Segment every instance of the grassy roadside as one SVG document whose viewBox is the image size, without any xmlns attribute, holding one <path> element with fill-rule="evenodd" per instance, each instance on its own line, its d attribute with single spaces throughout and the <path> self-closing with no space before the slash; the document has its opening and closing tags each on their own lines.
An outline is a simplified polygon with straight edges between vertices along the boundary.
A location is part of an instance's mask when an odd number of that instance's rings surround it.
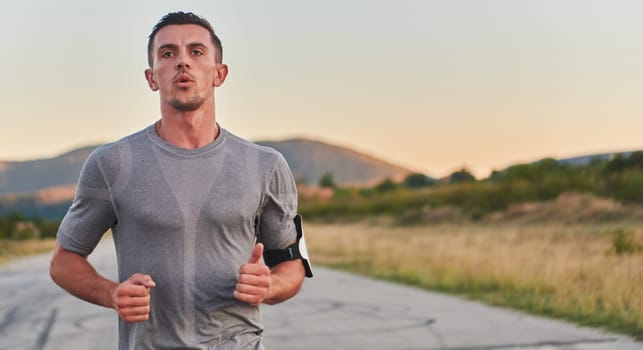
<svg viewBox="0 0 643 350">
<path fill-rule="evenodd" d="M 568 320 L 585 325 L 600 327 L 630 335 L 643 341 L 643 227 L 640 223 L 580 224 L 546 223 L 517 224 L 507 223 L 450 223 L 402 227 L 379 221 L 364 221 L 355 223 L 318 224 L 306 223 L 306 236 L 313 263 L 333 267 L 432 290 L 446 292 L 489 303 Z M 22 256 L 51 251 L 55 239 L 16 241 L 0 240 L 0 264 Z"/>
<path fill-rule="evenodd" d="M 17 241 L 5 240 L 0 240 L 0 264 L 6 263 L 14 259 L 30 255 L 52 251 L 56 239 L 50 238 L 52 239 L 28 240 Z"/>
<path fill-rule="evenodd" d="M 643 226 L 634 224 L 560 224 L 546 223 L 525 225 L 509 224 L 442 224 L 407 227 L 398 227 L 379 223 L 315 224 L 308 223 L 306 227 L 308 245 L 313 263 L 337 268 L 433 290 L 456 294 L 489 303 L 568 320 L 585 325 L 601 327 L 643 340 L 643 254 L 638 250 L 615 253 L 615 234 L 626 231 L 634 242 L 643 242 Z"/>
</svg>

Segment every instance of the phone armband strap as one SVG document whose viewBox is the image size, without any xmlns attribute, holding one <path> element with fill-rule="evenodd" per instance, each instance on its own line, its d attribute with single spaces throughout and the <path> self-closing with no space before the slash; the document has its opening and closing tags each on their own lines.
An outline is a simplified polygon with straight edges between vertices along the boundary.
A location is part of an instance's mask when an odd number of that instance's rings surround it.
<svg viewBox="0 0 643 350">
<path fill-rule="evenodd" d="M 263 255 L 265 263 L 270 267 L 272 267 L 282 262 L 292 260 L 301 259 L 305 269 L 305 275 L 309 278 L 313 277 L 311 267 L 309 261 L 307 249 L 302 226 L 301 221 L 301 215 L 295 215 L 294 222 L 297 233 L 297 241 L 284 249 L 273 249 L 264 251 Z"/>
</svg>

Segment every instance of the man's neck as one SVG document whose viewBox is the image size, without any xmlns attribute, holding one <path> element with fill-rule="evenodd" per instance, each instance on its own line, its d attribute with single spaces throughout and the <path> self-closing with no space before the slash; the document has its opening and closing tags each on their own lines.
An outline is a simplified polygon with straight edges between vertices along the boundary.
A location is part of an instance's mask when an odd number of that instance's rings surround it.
<svg viewBox="0 0 643 350">
<path fill-rule="evenodd" d="M 155 127 L 157 135 L 169 143 L 181 148 L 194 149 L 205 146 L 213 142 L 219 134 L 219 129 L 216 122 L 214 113 L 199 110 L 190 112 L 173 111 L 173 113 L 162 113 L 162 118 L 156 123 Z"/>
</svg>

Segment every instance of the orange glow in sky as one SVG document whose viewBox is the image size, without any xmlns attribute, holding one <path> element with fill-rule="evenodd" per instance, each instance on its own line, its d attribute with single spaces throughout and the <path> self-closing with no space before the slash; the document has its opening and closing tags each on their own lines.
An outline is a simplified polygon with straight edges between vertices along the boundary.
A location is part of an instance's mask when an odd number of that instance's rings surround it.
<svg viewBox="0 0 643 350">
<path fill-rule="evenodd" d="M 16 160 L 57 155 L 78 146 L 111 141 L 141 129 L 159 119 L 158 96 L 147 88 L 144 76 L 147 35 L 158 19 L 168 11 L 190 10 L 209 18 L 223 42 L 225 62 L 231 67 L 227 81 L 216 93 L 218 122 L 231 131 L 250 140 L 274 140 L 302 136 L 347 146 L 439 178 L 465 165 L 480 177 L 515 162 L 533 161 L 545 157 L 568 157 L 587 153 L 643 149 L 643 20 L 643 3 L 638 1 L 365 1 L 245 1 L 241 2 L 187 1 L 178 9 L 168 1 L 112 1 L 93 4 L 75 0 L 47 1 L 26 0 L 0 4 L 0 38 L 3 43 L 0 132 L 0 160 Z"/>
</svg>

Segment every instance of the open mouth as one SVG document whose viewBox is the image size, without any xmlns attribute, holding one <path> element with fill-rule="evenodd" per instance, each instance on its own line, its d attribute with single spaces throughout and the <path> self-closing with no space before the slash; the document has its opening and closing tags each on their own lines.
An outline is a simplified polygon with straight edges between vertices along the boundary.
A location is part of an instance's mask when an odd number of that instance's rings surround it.
<svg viewBox="0 0 643 350">
<path fill-rule="evenodd" d="M 183 84 L 189 83 L 193 81 L 189 75 L 185 74 L 180 74 L 175 80 L 176 83 Z"/>
</svg>

